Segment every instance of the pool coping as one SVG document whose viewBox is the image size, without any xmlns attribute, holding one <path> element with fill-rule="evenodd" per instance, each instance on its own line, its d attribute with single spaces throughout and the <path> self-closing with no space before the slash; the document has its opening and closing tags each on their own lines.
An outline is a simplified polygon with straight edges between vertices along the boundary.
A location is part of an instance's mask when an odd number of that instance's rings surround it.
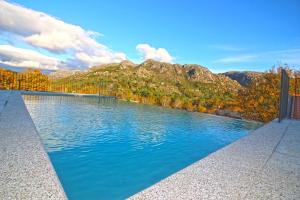
<svg viewBox="0 0 300 200">
<path fill-rule="evenodd" d="M 48 199 L 63 200 L 68 199 L 46 151 L 39 135 L 19 91 L 6 91 L 0 90 L 0 138 L 1 136 L 0 145 L 0 199 Z"/>
</svg>

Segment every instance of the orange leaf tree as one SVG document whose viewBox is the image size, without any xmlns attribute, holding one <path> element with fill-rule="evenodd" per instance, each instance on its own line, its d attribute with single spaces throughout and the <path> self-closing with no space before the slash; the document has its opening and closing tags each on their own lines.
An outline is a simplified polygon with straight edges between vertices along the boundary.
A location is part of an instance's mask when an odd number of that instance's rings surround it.
<svg viewBox="0 0 300 200">
<path fill-rule="evenodd" d="M 242 108 L 242 116 L 248 119 L 257 120 L 264 122 L 270 121 L 277 117 L 278 115 L 279 96 L 280 92 L 280 77 L 279 73 L 269 72 L 264 74 L 259 78 L 252 82 L 249 87 L 244 89 L 239 92 L 239 96 L 240 104 Z"/>
</svg>

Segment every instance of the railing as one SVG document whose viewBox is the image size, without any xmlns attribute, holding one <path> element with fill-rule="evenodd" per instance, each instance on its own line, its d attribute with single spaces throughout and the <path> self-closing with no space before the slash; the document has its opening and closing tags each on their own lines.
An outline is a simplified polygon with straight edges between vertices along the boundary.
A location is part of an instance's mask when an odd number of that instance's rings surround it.
<svg viewBox="0 0 300 200">
<path fill-rule="evenodd" d="M 279 110 L 279 121 L 280 123 L 283 119 L 288 117 L 289 95 L 289 77 L 286 71 L 287 70 L 282 69 L 281 72 L 281 84 L 280 93 Z"/>
<path fill-rule="evenodd" d="M 109 88 L 115 86 L 110 82 L 101 78 L 97 81 L 93 82 L 78 82 L 74 81 L 66 82 L 62 83 L 57 81 L 52 81 L 46 76 L 42 74 L 38 74 L 31 73 L 25 74 L 13 72 L 5 71 L 0 69 L 0 90 L 17 90 L 34 91 L 47 92 L 70 93 L 95 94 L 101 96 L 114 96 L 118 95 Z"/>
</svg>

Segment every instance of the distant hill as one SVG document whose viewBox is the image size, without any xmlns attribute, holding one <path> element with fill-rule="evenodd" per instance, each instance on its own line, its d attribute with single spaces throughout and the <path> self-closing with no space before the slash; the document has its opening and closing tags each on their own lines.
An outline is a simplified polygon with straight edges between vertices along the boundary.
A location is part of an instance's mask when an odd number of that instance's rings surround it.
<svg viewBox="0 0 300 200">
<path fill-rule="evenodd" d="M 49 73 L 48 77 L 51 79 L 59 79 L 68 77 L 77 73 L 81 73 L 84 71 L 76 70 L 59 70 Z"/>
<path fill-rule="evenodd" d="M 125 76 L 135 76 L 141 78 L 156 78 L 164 80 L 177 81 L 187 81 L 205 83 L 217 83 L 223 85 L 228 84 L 234 88 L 239 88 L 240 86 L 237 82 L 228 77 L 224 74 L 216 74 L 212 73 L 209 69 L 200 65 L 194 64 L 185 64 L 183 65 L 160 62 L 149 59 L 144 62 L 140 64 L 135 64 L 129 61 L 124 61 L 120 63 L 104 64 L 99 66 L 95 66 L 85 71 L 74 70 L 64 71 L 57 71 L 48 75 L 55 79 L 68 78 L 68 77 L 72 78 L 88 76 L 91 76 L 92 74 L 97 75 L 100 77 L 106 76 L 107 77 L 117 77 L 118 75 Z"/>
<path fill-rule="evenodd" d="M 59 71 L 52 73 L 49 75 L 52 79 L 61 80 L 61 81 L 69 79 L 70 80 L 85 81 L 95 81 L 99 79 L 106 79 L 110 81 L 115 82 L 121 81 L 125 78 L 127 78 L 129 82 L 137 80 L 142 82 L 137 84 L 150 83 L 155 84 L 164 82 L 173 84 L 178 83 L 194 83 L 213 84 L 226 87 L 231 90 L 235 90 L 241 87 L 238 82 L 223 74 L 216 74 L 212 73 L 209 69 L 200 65 L 192 64 L 185 64 L 183 65 L 160 62 L 149 59 L 144 62 L 140 64 L 135 64 L 129 61 L 124 61 L 120 63 L 105 64 L 99 66 L 95 66 L 85 71 L 74 70 L 68 71 Z"/>
<path fill-rule="evenodd" d="M 83 93 L 95 93 L 100 92 L 104 95 L 111 95 L 127 101 L 132 101 L 165 106 L 166 107 L 180 108 L 192 111 L 209 112 L 213 113 L 229 101 L 233 101 L 236 97 L 238 92 L 242 87 L 238 82 L 222 74 L 214 74 L 206 67 L 194 64 L 172 64 L 151 60 L 147 60 L 140 64 L 135 64 L 129 61 L 124 61 L 120 63 L 107 64 L 93 67 L 88 70 L 77 72 L 73 71 L 69 72 L 56 72 L 50 75 L 60 89 L 62 84 L 65 91 L 70 92 L 75 91 Z M 64 74 L 62 77 L 60 74 Z"/>
</svg>

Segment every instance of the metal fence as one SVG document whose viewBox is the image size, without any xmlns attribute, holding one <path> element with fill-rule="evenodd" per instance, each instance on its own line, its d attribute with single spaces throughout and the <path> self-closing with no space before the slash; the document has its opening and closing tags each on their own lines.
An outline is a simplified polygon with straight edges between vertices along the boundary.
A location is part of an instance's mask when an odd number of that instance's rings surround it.
<svg viewBox="0 0 300 200">
<path fill-rule="evenodd" d="M 46 76 L 41 74 L 18 73 L 14 72 L 6 71 L 0 69 L 0 90 L 13 90 L 36 91 L 47 92 L 70 93 L 93 94 L 104 96 L 116 96 L 117 94 L 111 89 L 115 89 L 113 83 L 106 80 L 100 79 L 94 82 L 82 82 L 74 81 L 64 82 L 54 81 L 50 79 Z"/>
<path fill-rule="evenodd" d="M 280 123 L 283 119 L 288 117 L 288 113 L 289 99 L 289 77 L 286 71 L 287 70 L 282 69 L 281 72 L 281 83 L 280 94 L 279 111 L 279 121 Z"/>
</svg>

